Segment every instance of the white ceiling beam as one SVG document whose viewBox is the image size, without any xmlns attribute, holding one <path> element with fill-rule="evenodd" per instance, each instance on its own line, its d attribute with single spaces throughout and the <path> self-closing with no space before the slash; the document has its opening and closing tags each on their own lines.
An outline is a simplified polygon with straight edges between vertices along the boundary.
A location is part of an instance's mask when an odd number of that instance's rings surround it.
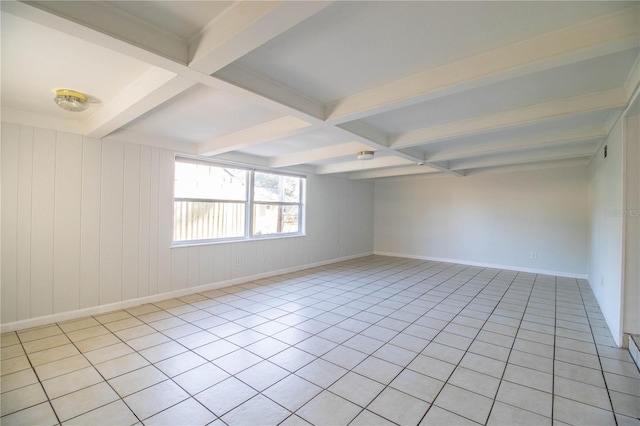
<svg viewBox="0 0 640 426">
<path fill-rule="evenodd" d="M 92 31 L 96 31 L 114 40 L 118 40 L 128 45 L 138 47 L 178 63 L 186 64 L 188 60 L 188 46 L 187 41 L 170 33 L 132 16 L 105 2 L 91 1 L 28 1 L 24 3 L 62 18 L 68 23 L 73 22 Z M 41 16 L 36 19 L 46 19 L 42 23 L 72 35 L 78 35 L 79 28 L 72 28 L 48 18 Z M 14 4 L 8 6 L 10 12 L 21 6 Z M 33 11 L 27 12 L 34 17 Z M 21 3 L 19 2 L 2 2 L 6 3 Z"/>
<path fill-rule="evenodd" d="M 123 130 L 117 130 L 103 139 L 107 141 L 115 140 L 154 147 L 173 151 L 184 154 L 197 155 L 197 144 L 183 141 L 178 141 L 174 139 L 164 137 L 156 135 L 152 135 L 145 133 L 127 129 Z"/>
<path fill-rule="evenodd" d="M 374 169 L 399 166 L 411 164 L 412 163 L 400 157 L 392 156 L 376 158 L 370 160 L 358 160 L 324 165 L 316 167 L 316 174 L 332 174 L 357 171 L 362 170 Z"/>
<path fill-rule="evenodd" d="M 102 138 L 184 91 L 194 85 L 192 81 L 160 68 L 152 67 L 148 71 L 126 88 L 113 99 L 95 112 L 85 123 L 84 135 L 95 138 Z"/>
<path fill-rule="evenodd" d="M 336 101 L 326 105 L 326 120 L 335 124 L 354 120 L 487 85 L 608 54 L 630 49 L 639 45 L 640 28 L 638 24 L 638 6 L 636 5 L 612 14 L 508 45 L 448 64 L 442 65 Z"/>
<path fill-rule="evenodd" d="M 473 169 L 466 172 L 467 177 L 468 176 L 486 173 L 507 172 L 518 171 L 520 172 L 530 170 L 540 170 L 558 168 L 577 167 L 586 166 L 590 163 L 590 157 L 576 157 L 576 158 L 553 160 L 544 160 L 537 162 L 532 162 L 525 164 L 515 164 L 491 166 Z"/>
<path fill-rule="evenodd" d="M 627 102 L 626 95 L 624 89 L 614 89 L 585 95 L 556 100 L 544 103 L 472 118 L 415 130 L 399 134 L 394 137 L 391 147 L 396 149 L 419 146 L 469 135 L 482 133 L 496 130 L 584 113 L 599 111 L 607 111 L 624 108 Z"/>
<path fill-rule="evenodd" d="M 271 101 L 272 103 L 286 106 L 291 110 L 290 115 L 298 114 L 299 118 L 308 117 L 312 117 L 319 123 L 324 121 L 324 110 L 322 104 L 291 89 L 275 81 L 247 69 L 234 64 L 232 64 L 224 68 L 214 74 L 215 78 L 225 82 L 232 86 L 243 89 L 247 92 Z"/>
<path fill-rule="evenodd" d="M 284 137 L 292 136 L 302 131 L 306 131 L 312 124 L 308 122 L 291 116 L 287 116 L 272 120 L 209 140 L 199 144 L 198 155 L 211 156 L 216 155 L 234 150 L 245 148 L 249 146 L 263 143 L 275 140 Z"/>
<path fill-rule="evenodd" d="M 474 158 L 452 161 L 448 164 L 452 170 L 464 170 L 505 165 L 522 164 L 533 162 L 557 160 L 584 157 L 591 157 L 598 148 L 597 142 L 583 144 L 566 146 L 554 149 L 544 149 L 519 153 L 504 153 L 478 158 Z"/>
<path fill-rule="evenodd" d="M 332 2 L 328 1 L 295 2 L 289 1 L 268 1 L 250 2 L 242 1 L 235 3 L 228 8 L 219 19 L 215 19 L 190 42 L 189 49 L 190 67 L 205 73 L 210 74 L 224 67 L 327 7 Z"/>
<path fill-rule="evenodd" d="M 488 142 L 480 143 L 473 143 L 463 146 L 456 146 L 450 147 L 446 145 L 432 154 L 428 154 L 426 157 L 428 161 L 447 161 L 495 154 L 507 151 L 518 151 L 549 147 L 560 145 L 579 143 L 588 143 L 606 138 L 606 130 L 601 126 L 582 129 L 574 129 L 538 135 L 526 135 L 522 137 L 499 140 L 492 140 Z"/>
<path fill-rule="evenodd" d="M 373 170 L 369 170 L 354 172 L 349 174 L 349 179 L 353 180 L 368 179 L 413 175 L 438 173 L 440 171 L 427 166 L 414 166 L 397 167 Z"/>
<path fill-rule="evenodd" d="M 343 157 L 350 155 L 354 156 L 360 151 L 369 148 L 358 142 L 347 142 L 341 144 L 309 150 L 271 158 L 269 166 L 274 168 L 287 167 L 335 158 Z"/>
</svg>

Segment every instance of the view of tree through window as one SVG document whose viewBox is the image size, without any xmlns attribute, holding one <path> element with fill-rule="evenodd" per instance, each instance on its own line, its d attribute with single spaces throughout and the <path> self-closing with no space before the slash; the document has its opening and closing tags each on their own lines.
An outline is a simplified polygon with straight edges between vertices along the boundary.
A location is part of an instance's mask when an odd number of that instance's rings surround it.
<svg viewBox="0 0 640 426">
<path fill-rule="evenodd" d="M 304 178 L 297 176 L 278 174 L 217 165 L 194 160 L 176 158 L 175 169 L 174 210 L 174 243 L 246 238 L 283 234 L 302 233 L 301 211 Z"/>
</svg>

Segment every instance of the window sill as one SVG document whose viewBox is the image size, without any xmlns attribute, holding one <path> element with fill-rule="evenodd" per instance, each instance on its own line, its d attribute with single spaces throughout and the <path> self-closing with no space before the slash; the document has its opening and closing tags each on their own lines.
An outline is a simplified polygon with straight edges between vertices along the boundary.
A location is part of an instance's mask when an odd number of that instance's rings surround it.
<svg viewBox="0 0 640 426">
<path fill-rule="evenodd" d="M 229 239 L 217 241 L 198 241 L 179 243 L 173 243 L 170 247 L 171 249 L 189 247 L 202 246 L 217 245 L 235 243 L 250 242 L 254 242 L 267 240 L 284 239 L 297 238 L 304 237 L 307 235 L 304 233 L 291 233 L 293 234 L 279 235 L 268 235 L 256 237 L 248 238 Z"/>
</svg>

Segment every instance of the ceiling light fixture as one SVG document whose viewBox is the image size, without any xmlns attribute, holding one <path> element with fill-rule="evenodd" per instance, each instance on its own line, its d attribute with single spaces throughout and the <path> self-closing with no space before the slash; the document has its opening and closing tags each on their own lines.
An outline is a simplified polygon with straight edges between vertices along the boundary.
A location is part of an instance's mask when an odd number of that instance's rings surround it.
<svg viewBox="0 0 640 426">
<path fill-rule="evenodd" d="M 374 157 L 374 151 L 361 151 L 357 153 L 357 159 L 360 160 L 372 160 Z"/>
<path fill-rule="evenodd" d="M 67 89 L 58 89 L 54 98 L 54 100 L 58 106 L 65 110 L 75 112 L 79 112 L 83 111 L 87 109 L 89 105 L 89 99 L 87 95 L 73 90 Z"/>
</svg>

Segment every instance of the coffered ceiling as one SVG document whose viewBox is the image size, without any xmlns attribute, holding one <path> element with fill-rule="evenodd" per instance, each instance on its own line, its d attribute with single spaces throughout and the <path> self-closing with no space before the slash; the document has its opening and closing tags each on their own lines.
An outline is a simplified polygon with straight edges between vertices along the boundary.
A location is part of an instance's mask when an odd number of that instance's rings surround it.
<svg viewBox="0 0 640 426">
<path fill-rule="evenodd" d="M 259 166 L 299 169 L 320 174 L 341 174 L 356 180 L 428 173 L 463 176 L 499 168 L 587 164 L 638 88 L 640 77 L 640 2 L 584 1 L 559 2 L 309 1 L 255 2 L 189 1 L 2 1 L 2 121 L 79 133 L 91 137 L 153 145 L 195 155 L 236 160 Z M 52 100 L 54 89 L 69 88 L 89 94 L 92 102 L 88 110 L 78 114 L 58 109 Z M 356 160 L 357 151 L 375 150 L 374 160 Z"/>
</svg>

